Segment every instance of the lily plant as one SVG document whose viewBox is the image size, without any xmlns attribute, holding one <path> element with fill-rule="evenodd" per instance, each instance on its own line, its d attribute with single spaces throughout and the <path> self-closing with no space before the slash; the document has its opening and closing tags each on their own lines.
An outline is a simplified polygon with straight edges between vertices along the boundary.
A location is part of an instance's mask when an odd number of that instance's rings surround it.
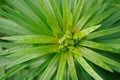
<svg viewBox="0 0 120 80">
<path fill-rule="evenodd" d="M 0 38 L 0 46 L 3 50 L 0 50 L 0 80 L 113 80 L 111 76 L 110 77 L 108 73 L 120 72 L 120 8 L 119 4 L 117 5 L 111 3 L 111 0 L 5 0 L 5 3 L 0 10 L 0 32 L 2 36 Z"/>
</svg>

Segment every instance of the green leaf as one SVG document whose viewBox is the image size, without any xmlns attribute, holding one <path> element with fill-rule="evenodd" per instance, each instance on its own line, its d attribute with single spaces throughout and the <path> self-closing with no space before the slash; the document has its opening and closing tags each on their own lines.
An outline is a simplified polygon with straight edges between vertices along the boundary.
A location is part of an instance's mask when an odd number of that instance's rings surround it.
<svg viewBox="0 0 120 80">
<path fill-rule="evenodd" d="M 85 4 L 85 0 L 79 0 L 77 3 L 77 0 L 74 0 L 73 15 L 74 26 L 75 24 L 76 26 L 76 24 L 79 19 L 80 15 L 83 15 L 81 14 L 84 4 Z M 73 3 L 72 4 L 73 6 Z"/>
<path fill-rule="evenodd" d="M 4 50 L 1 50 L 0 53 L 0 57 L 2 55 L 6 55 L 10 54 L 21 51 L 21 50 L 26 49 L 32 47 L 31 45 L 23 44 L 24 45 L 13 46 L 15 47 L 10 46 L 12 47 Z"/>
<path fill-rule="evenodd" d="M 38 7 L 40 8 L 42 12 L 45 16 L 47 20 L 47 22 L 52 30 L 54 34 L 60 34 L 58 33 L 62 32 L 58 24 L 58 23 L 53 15 L 50 10 L 49 7 L 45 6 L 46 5 L 42 2 L 44 1 L 38 0 L 36 0 L 37 4 L 38 5 L 40 5 Z"/>
<path fill-rule="evenodd" d="M 13 21 L 19 24 L 20 26 L 21 24 L 21 27 L 25 28 L 31 32 L 32 35 L 32 33 L 37 34 L 44 34 L 51 35 L 51 30 L 50 32 L 49 26 L 41 21 L 38 20 L 37 22 L 31 19 L 29 19 L 29 17 L 25 15 L 21 12 L 17 11 L 16 10 L 11 8 L 7 6 L 2 7 L 7 11 L 8 11 L 8 13 L 3 10 L 0 11 L 0 14 Z M 21 18 L 18 18 L 19 17 Z M 37 27 L 34 27 L 35 26 Z"/>
<path fill-rule="evenodd" d="M 6 68 L 10 68 L 17 65 L 25 62 L 38 57 L 41 55 L 38 54 L 31 54 L 27 55 L 21 56 L 13 61 L 10 62 L 12 63 L 9 63 L 6 67 Z"/>
<path fill-rule="evenodd" d="M 116 27 L 115 27 L 107 29 L 94 32 L 90 34 L 85 38 L 89 39 L 92 39 L 105 36 L 110 35 L 115 33 L 120 32 L 120 26 Z"/>
<path fill-rule="evenodd" d="M 1 64 L 0 65 L 3 66 L 3 65 L 7 67 L 5 68 L 10 68 L 14 66 L 25 62 L 36 58 L 39 57 L 41 57 L 48 54 L 52 53 L 52 54 L 57 51 L 55 50 L 57 49 L 53 48 L 57 46 L 43 46 L 45 47 L 41 46 L 43 47 L 39 46 L 41 47 L 35 47 L 23 50 L 19 52 L 17 52 L 13 54 L 9 55 L 4 59 L 2 59 L 3 61 L 0 61 Z M 4 61 L 4 63 L 2 62 Z"/>
<path fill-rule="evenodd" d="M 117 39 L 108 39 L 97 41 L 99 42 L 109 44 L 107 43 L 112 44 L 120 44 L 120 38 L 115 38 Z"/>
<path fill-rule="evenodd" d="M 0 67 L 0 77 L 5 74 L 5 70 L 4 67 Z M 0 79 L 1 80 L 6 80 L 4 79 Z"/>
<path fill-rule="evenodd" d="M 42 74 L 39 79 L 40 80 L 50 80 L 51 78 L 54 74 L 57 68 L 57 64 L 59 59 L 59 54 L 56 54 L 50 62 L 48 66 Z"/>
<path fill-rule="evenodd" d="M 8 71 L 8 72 L 0 77 L 0 80 L 6 79 L 7 78 L 19 71 L 24 68 L 26 67 L 24 65 L 20 66 L 22 65 L 17 65 L 19 66 L 16 66 Z"/>
<path fill-rule="evenodd" d="M 87 4 L 83 12 L 83 16 L 82 14 L 81 17 L 77 23 L 74 28 L 74 31 L 79 32 L 85 25 L 88 20 L 92 15 L 94 13 L 94 9 L 96 4 L 94 3 L 97 1 L 91 0 L 90 0 L 88 6 Z"/>
<path fill-rule="evenodd" d="M 59 26 L 63 29 L 63 24 L 62 15 L 60 11 L 59 6 L 58 6 L 56 1 L 54 0 L 47 0 L 49 1 L 54 12 L 54 14 L 58 22 Z"/>
<path fill-rule="evenodd" d="M 5 37 L 1 37 L 0 39 L 8 40 L 13 41 L 16 43 L 56 43 L 59 41 L 57 39 L 51 36 L 41 35 L 26 35 L 24 36 L 15 36 Z"/>
<path fill-rule="evenodd" d="M 74 57 L 70 54 L 68 54 L 67 57 L 68 66 L 72 80 L 78 80 L 78 79 L 75 66 L 73 58 Z"/>
<path fill-rule="evenodd" d="M 91 67 L 86 61 L 85 59 L 80 56 L 75 55 L 74 58 L 75 56 L 75 58 L 79 63 L 89 74 L 90 75 L 95 79 L 98 80 L 103 80 L 102 77 L 99 76 Z"/>
<path fill-rule="evenodd" d="M 100 27 L 102 25 L 95 25 L 97 26 L 93 26 L 82 30 L 76 33 L 76 34 L 80 39 L 86 36 L 90 33 L 94 31 Z"/>
<path fill-rule="evenodd" d="M 68 5 L 68 0 L 62 0 L 63 6 L 63 26 L 64 26 L 63 30 L 65 31 L 69 30 L 68 31 L 72 29 L 73 22 L 72 19 L 72 13 L 70 12 L 69 3 Z"/>
<path fill-rule="evenodd" d="M 99 29 L 104 29 L 108 28 L 112 25 L 117 21 L 120 20 L 120 15 L 119 17 L 120 11 L 118 10 L 114 13 L 115 14 L 111 16 L 104 21 L 102 23 L 102 27 Z"/>
<path fill-rule="evenodd" d="M 118 44 L 106 43 L 106 45 L 107 45 L 114 48 L 119 50 L 120 48 L 120 44 Z"/>
<path fill-rule="evenodd" d="M 38 67 L 31 71 L 31 73 L 27 74 L 24 78 L 24 80 L 33 80 L 33 78 L 43 71 L 47 66 L 49 63 L 51 58 L 49 59 L 48 59 L 44 61 L 40 64 L 39 65 Z M 41 60 L 40 59 L 40 61 L 41 61 Z"/>
<path fill-rule="evenodd" d="M 41 11 L 38 7 L 36 3 L 36 1 L 30 0 L 25 0 L 25 1 L 32 10 L 41 20 L 42 21 L 45 23 L 46 27 L 50 28 L 49 27 L 47 23 L 46 20 L 46 19 L 42 12 Z"/>
<path fill-rule="evenodd" d="M 92 17 L 94 18 L 90 20 L 85 27 L 87 27 L 92 26 L 98 24 L 102 21 L 109 17 L 111 15 L 116 11 L 117 11 L 117 8 L 112 8 L 110 9 L 105 11 L 100 14 L 98 15 L 100 16 Z"/>
<path fill-rule="evenodd" d="M 13 61 L 17 59 L 19 57 L 14 58 L 10 58 L 5 56 L 3 57 L 4 56 L 0 56 L 0 67 L 1 67 L 5 66 L 9 64 Z"/>
<path fill-rule="evenodd" d="M 7 1 L 7 3 L 14 7 L 16 9 L 17 9 L 22 13 L 27 16 L 29 17 L 27 18 L 29 18 L 35 22 L 35 23 L 39 25 L 39 26 L 35 26 L 40 30 L 40 24 L 43 24 L 46 25 L 43 23 L 42 22 L 38 16 L 30 9 L 32 8 L 29 8 L 27 4 L 26 4 L 24 0 L 19 1 L 19 2 L 15 0 L 12 1 L 12 2 L 8 0 Z M 42 26 L 41 28 L 43 28 Z M 22 5 L 21 6 L 21 4 L 22 4 Z"/>
<path fill-rule="evenodd" d="M 12 35 L 18 35 L 20 33 L 12 32 L 14 31 L 10 32 L 11 31 L 3 28 L 0 28 L 0 32 L 1 34 Z"/>
<path fill-rule="evenodd" d="M 66 64 L 66 57 L 67 57 L 66 53 L 61 53 L 61 56 L 58 68 L 56 76 L 56 80 L 63 80 L 64 72 Z"/>
<path fill-rule="evenodd" d="M 116 49 L 108 45 L 96 42 L 84 40 L 79 43 L 82 47 L 83 46 L 88 47 L 100 50 L 107 51 L 115 53 L 120 53 L 120 50 L 118 49 Z"/>
<path fill-rule="evenodd" d="M 4 42 L 0 42 L 0 47 L 9 48 L 17 46 L 23 45 L 25 44 L 15 43 Z"/>
<path fill-rule="evenodd" d="M 118 69 L 115 71 L 120 71 L 119 68 L 120 70 L 120 63 L 114 60 L 109 58 L 110 57 L 106 57 L 95 52 L 87 48 L 83 48 L 86 49 L 84 50 L 90 53 L 88 54 L 91 54 L 93 56 L 106 63 L 117 67 Z M 113 69 L 112 66 L 111 68 Z M 114 70 L 115 70 L 115 69 L 114 68 Z"/>
<path fill-rule="evenodd" d="M 30 32 L 24 28 L 22 27 L 18 24 L 10 20 L 4 18 L 0 18 L 0 28 L 6 29 L 10 31 L 11 31 L 21 34 L 31 34 L 31 32 Z"/>
<path fill-rule="evenodd" d="M 75 66 L 79 69 L 77 69 L 77 74 L 79 74 L 79 76 L 78 77 L 82 80 L 88 80 L 86 79 L 90 80 L 94 80 L 93 79 L 82 67 L 77 61 L 76 63 L 77 65 Z"/>
<path fill-rule="evenodd" d="M 66 66 L 64 73 L 64 80 L 71 80 L 70 72 L 68 68 L 68 66 Z"/>
<path fill-rule="evenodd" d="M 94 13 L 95 15 L 99 13 L 100 9 L 102 8 L 104 4 L 104 0 L 98 0 L 96 4 L 95 10 Z"/>
<path fill-rule="evenodd" d="M 56 45 L 47 45 L 45 46 L 31 47 L 32 48 L 25 49 L 10 55 L 7 56 L 10 57 L 14 57 L 28 55 L 30 54 L 43 55 L 51 53 L 60 52 L 58 50 L 58 46 Z"/>
<path fill-rule="evenodd" d="M 87 51 L 86 49 L 82 48 L 80 48 L 80 51 L 83 56 L 90 61 L 102 68 L 111 72 L 113 72 L 111 68 L 103 62 L 94 56 L 92 55 L 88 52 Z"/>
</svg>

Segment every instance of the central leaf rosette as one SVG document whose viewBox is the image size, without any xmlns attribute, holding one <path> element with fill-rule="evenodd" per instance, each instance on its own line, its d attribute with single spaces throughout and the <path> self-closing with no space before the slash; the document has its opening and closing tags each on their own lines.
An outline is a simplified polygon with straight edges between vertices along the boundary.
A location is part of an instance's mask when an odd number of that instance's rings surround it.
<svg viewBox="0 0 120 80">
<path fill-rule="evenodd" d="M 75 53 L 73 51 L 78 47 L 78 43 L 80 40 L 80 39 L 74 32 L 66 31 L 66 32 L 63 37 L 59 39 L 59 50 L 63 52 L 68 52 Z"/>
</svg>

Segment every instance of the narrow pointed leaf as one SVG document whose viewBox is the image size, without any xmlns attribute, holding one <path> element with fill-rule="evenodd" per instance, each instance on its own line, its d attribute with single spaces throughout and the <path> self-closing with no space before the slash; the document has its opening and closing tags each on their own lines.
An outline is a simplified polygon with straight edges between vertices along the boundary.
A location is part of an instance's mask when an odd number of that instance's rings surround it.
<svg viewBox="0 0 120 80">
<path fill-rule="evenodd" d="M 83 16 L 82 14 L 81 17 L 77 23 L 74 28 L 74 31 L 78 32 L 83 28 L 84 28 L 85 25 L 88 20 L 92 15 L 94 13 L 94 9 L 96 4 L 94 3 L 97 1 L 92 0 L 88 2 L 90 3 L 87 5 L 86 6 L 86 7 L 83 12 Z"/>
<path fill-rule="evenodd" d="M 96 42 L 84 40 L 85 41 L 81 41 L 80 44 L 82 46 L 90 47 L 91 48 L 100 50 L 107 51 L 115 53 L 120 53 L 120 50 L 118 49 L 116 49 L 108 45 Z"/>
<path fill-rule="evenodd" d="M 73 58 L 74 57 L 70 54 L 68 54 L 67 63 L 68 61 L 68 66 L 72 80 L 78 80 L 77 74 L 76 71 L 75 64 Z"/>
<path fill-rule="evenodd" d="M 41 35 L 26 35 L 24 36 L 19 36 L 5 37 L 1 37 L 0 39 L 8 40 L 13 41 L 16 43 L 57 43 L 58 40 L 55 38 L 51 36 Z"/>
<path fill-rule="evenodd" d="M 89 74 L 90 75 L 95 79 L 98 80 L 103 80 L 92 68 L 86 61 L 85 59 L 80 56 L 75 56 L 75 58 L 79 63 Z"/>
<path fill-rule="evenodd" d="M 20 51 L 10 55 L 7 56 L 9 57 L 13 57 L 26 55 L 33 54 L 39 55 L 43 55 L 51 53 L 59 52 L 57 47 L 59 46 L 53 45 L 49 45 L 47 46 L 43 46 L 33 47 L 26 49 Z"/>
<path fill-rule="evenodd" d="M 65 29 L 64 27 L 64 31 L 69 30 L 73 29 L 72 28 L 72 24 L 73 26 L 72 22 L 73 24 L 72 19 L 72 14 L 69 7 L 68 0 L 62 0 L 63 6 L 63 22 Z"/>
<path fill-rule="evenodd" d="M 1 18 L 0 19 L 0 28 L 6 29 L 10 31 L 13 31 L 20 34 L 29 34 L 27 33 L 31 34 L 29 31 L 24 28 L 23 28 L 18 24 L 14 22 L 7 19 Z M 7 23 L 7 24 L 6 25 L 6 23 Z"/>
<path fill-rule="evenodd" d="M 113 72 L 111 68 L 102 61 L 97 58 L 96 57 L 92 55 L 88 52 L 82 48 L 80 48 L 81 55 L 82 53 L 84 57 L 92 62 L 97 65 L 104 69 L 109 71 L 112 72 Z"/>
<path fill-rule="evenodd" d="M 55 15 L 60 27 L 63 29 L 63 28 L 62 15 L 59 9 L 59 6 L 58 6 L 56 1 L 54 0 L 49 0 L 50 3 Z"/>
<path fill-rule="evenodd" d="M 46 68 L 50 61 L 50 59 L 49 59 L 45 61 L 36 68 L 35 70 L 31 71 L 31 73 L 26 76 L 25 75 L 25 80 L 28 80 L 26 79 L 30 80 L 34 79 L 35 75 L 36 76 Z"/>
<path fill-rule="evenodd" d="M 104 36 L 110 35 L 115 33 L 120 32 L 120 27 L 118 26 L 119 27 L 115 27 L 111 28 L 98 31 L 92 33 L 87 36 L 87 39 L 92 39 Z"/>
<path fill-rule="evenodd" d="M 116 66 L 118 69 L 117 70 L 120 71 L 119 68 L 120 68 L 120 63 L 114 60 L 109 58 L 109 57 L 105 57 L 105 56 L 101 55 L 87 48 L 84 48 L 85 51 L 89 52 L 89 54 L 90 54 L 96 57 L 100 60 L 108 64 L 113 65 L 113 66 Z M 111 67 L 112 68 L 112 67 Z M 115 70 L 116 70 L 116 69 Z"/>
<path fill-rule="evenodd" d="M 86 26 L 87 27 L 92 26 L 98 24 L 102 21 L 107 18 L 112 14 L 114 14 L 112 13 L 118 10 L 116 8 L 112 8 L 112 9 L 105 11 L 98 16 L 93 18 Z"/>
<path fill-rule="evenodd" d="M 50 80 L 51 78 L 54 74 L 57 68 L 57 64 L 59 59 L 59 55 L 57 53 L 52 60 L 50 62 L 48 66 L 45 70 L 40 77 L 40 79 L 38 80 Z"/>
<path fill-rule="evenodd" d="M 33 46 L 27 45 L 20 45 L 18 46 L 12 47 L 5 50 L 1 50 L 0 53 L 0 57 L 2 55 L 6 55 L 14 53 L 22 50 L 25 49 L 32 47 Z"/>
<path fill-rule="evenodd" d="M 77 21 L 78 21 L 82 11 L 84 4 L 85 1 L 83 0 L 79 0 L 77 4 L 77 1 L 73 1 L 76 2 L 74 4 L 73 13 L 73 17 L 74 25 L 76 25 Z M 73 6 L 73 3 L 72 4 Z"/>
<path fill-rule="evenodd" d="M 58 69 L 56 76 L 56 80 L 63 80 L 63 77 L 66 64 L 66 59 L 67 57 L 65 53 L 62 53 L 61 56 L 59 64 Z"/>
<path fill-rule="evenodd" d="M 37 0 L 37 2 L 39 6 L 39 7 L 44 14 L 45 16 L 46 14 L 46 18 L 48 23 L 54 34 L 57 34 L 61 32 L 61 30 L 59 26 L 51 12 L 48 8 L 48 7 L 45 6 L 41 0 Z"/>
<path fill-rule="evenodd" d="M 80 39 L 86 36 L 90 33 L 94 31 L 100 27 L 102 25 L 95 25 L 97 26 L 93 26 L 82 30 L 77 33 L 77 34 Z"/>
<path fill-rule="evenodd" d="M 11 69 L 5 74 L 0 77 L 0 80 L 6 79 L 7 78 L 19 71 L 24 68 L 25 68 L 24 64 L 23 66 L 17 66 Z"/>
</svg>

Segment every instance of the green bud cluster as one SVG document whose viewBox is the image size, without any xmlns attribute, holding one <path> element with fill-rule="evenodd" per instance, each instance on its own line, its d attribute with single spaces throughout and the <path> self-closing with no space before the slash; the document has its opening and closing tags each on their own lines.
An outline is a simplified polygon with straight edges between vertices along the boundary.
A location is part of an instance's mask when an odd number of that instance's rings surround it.
<svg viewBox="0 0 120 80">
<path fill-rule="evenodd" d="M 79 40 L 79 38 L 77 38 L 75 34 L 69 31 L 66 31 L 66 32 L 63 37 L 59 39 L 59 45 L 60 43 L 59 50 L 64 52 L 68 51 L 72 51 L 77 45 Z"/>
</svg>

